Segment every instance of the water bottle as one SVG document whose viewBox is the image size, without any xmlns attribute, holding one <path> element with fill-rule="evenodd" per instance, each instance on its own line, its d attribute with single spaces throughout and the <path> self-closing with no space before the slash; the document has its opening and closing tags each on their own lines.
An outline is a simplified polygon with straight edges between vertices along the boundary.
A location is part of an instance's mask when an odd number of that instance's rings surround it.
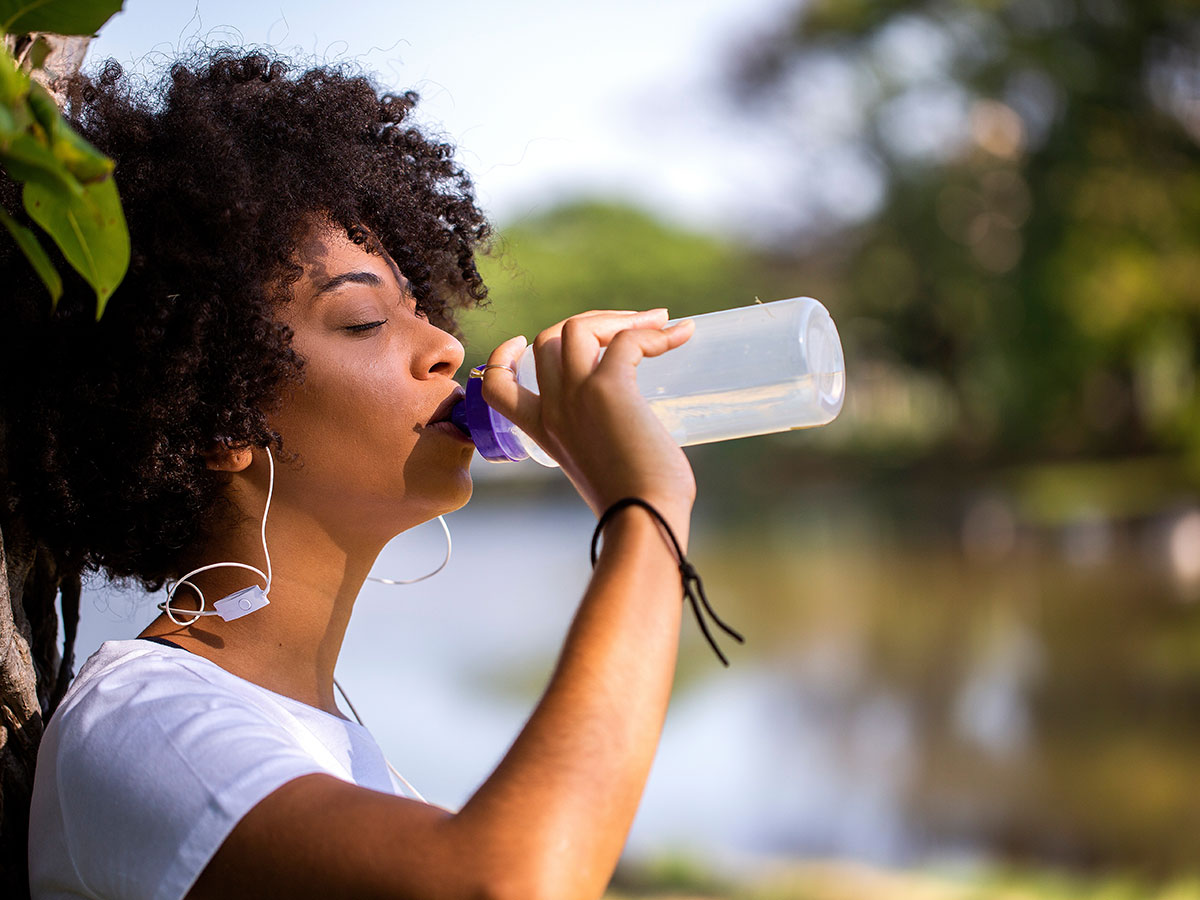
<svg viewBox="0 0 1200 900">
<path fill-rule="evenodd" d="M 685 446 L 827 424 L 837 416 L 843 403 L 845 380 L 843 354 L 837 330 L 825 307 L 814 298 L 800 297 L 693 316 L 695 331 L 686 343 L 659 356 L 642 359 L 636 368 L 639 391 L 676 441 Z M 546 466 L 558 466 L 534 441 L 510 421 L 486 405 L 482 397 L 482 378 L 470 377 L 464 400 L 453 409 L 451 420 L 471 437 L 483 458 L 499 463 L 531 458 Z M 518 384 L 537 393 L 535 361 L 531 346 L 525 350 L 515 368 Z"/>
</svg>

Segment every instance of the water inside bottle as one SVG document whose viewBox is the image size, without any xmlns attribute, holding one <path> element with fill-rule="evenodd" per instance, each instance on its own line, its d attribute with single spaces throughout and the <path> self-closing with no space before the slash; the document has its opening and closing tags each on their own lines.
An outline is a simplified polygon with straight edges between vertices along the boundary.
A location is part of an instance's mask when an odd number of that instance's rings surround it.
<svg viewBox="0 0 1200 900">
<path fill-rule="evenodd" d="M 844 385 L 844 371 L 830 373 L 811 374 L 788 381 L 721 391 L 708 391 L 661 399 L 648 397 L 649 404 L 677 442 L 685 446 L 794 429 L 796 421 L 805 421 L 808 428 L 832 421 L 840 408 Z"/>
</svg>

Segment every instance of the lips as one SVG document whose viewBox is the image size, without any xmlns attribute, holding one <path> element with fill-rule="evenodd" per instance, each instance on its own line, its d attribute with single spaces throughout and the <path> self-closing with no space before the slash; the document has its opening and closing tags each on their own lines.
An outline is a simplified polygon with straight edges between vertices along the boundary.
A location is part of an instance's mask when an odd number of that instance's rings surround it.
<svg viewBox="0 0 1200 900">
<path fill-rule="evenodd" d="M 464 390 L 460 387 L 455 389 L 439 406 L 426 425 L 432 425 L 441 422 L 449 422 L 451 411 L 464 397 Z"/>
</svg>

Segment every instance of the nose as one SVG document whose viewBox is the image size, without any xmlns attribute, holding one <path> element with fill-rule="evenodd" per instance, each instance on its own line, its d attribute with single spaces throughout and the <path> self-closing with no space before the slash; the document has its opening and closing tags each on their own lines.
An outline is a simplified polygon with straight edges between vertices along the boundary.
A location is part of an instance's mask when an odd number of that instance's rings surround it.
<svg viewBox="0 0 1200 900">
<path fill-rule="evenodd" d="M 414 376 L 418 378 L 426 378 L 433 375 L 453 378 L 465 359 L 465 350 L 460 341 L 448 332 L 421 318 L 419 342 L 422 351 L 414 356 Z"/>
</svg>

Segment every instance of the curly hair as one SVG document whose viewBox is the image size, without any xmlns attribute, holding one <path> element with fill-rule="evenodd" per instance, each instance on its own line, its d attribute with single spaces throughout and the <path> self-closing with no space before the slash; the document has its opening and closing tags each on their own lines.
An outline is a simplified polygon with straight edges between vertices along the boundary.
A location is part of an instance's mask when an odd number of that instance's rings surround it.
<svg viewBox="0 0 1200 900">
<path fill-rule="evenodd" d="M 0 301 L 0 410 L 7 433 L 8 490 L 15 512 L 42 544 L 71 565 L 138 579 L 152 591 L 180 572 L 188 552 L 215 522 L 217 502 L 227 476 L 207 470 L 203 454 L 215 446 L 282 446 L 266 419 L 286 385 L 302 378 L 303 360 L 291 349 L 291 333 L 276 314 L 298 274 L 297 245 L 318 222 L 333 223 L 366 248 L 386 249 L 408 280 L 419 308 L 438 326 L 454 332 L 454 311 L 482 302 L 487 293 L 473 259 L 490 234 L 467 174 L 452 160 L 452 146 L 425 136 L 409 120 L 417 95 L 381 93 L 369 79 L 333 66 L 303 71 L 264 53 L 220 50 L 199 59 L 175 63 L 158 85 L 137 84 L 112 60 L 95 76 L 78 78 L 70 90 L 69 115 L 81 133 L 116 161 L 115 176 L 130 230 L 133 251 L 129 271 L 98 323 L 91 290 L 60 263 L 67 289 L 53 314 L 44 290 L 10 240 L 0 240 L 0 281 L 7 286 Z M 0 177 L 0 199 L 14 216 L 21 206 L 15 184 Z"/>
</svg>

